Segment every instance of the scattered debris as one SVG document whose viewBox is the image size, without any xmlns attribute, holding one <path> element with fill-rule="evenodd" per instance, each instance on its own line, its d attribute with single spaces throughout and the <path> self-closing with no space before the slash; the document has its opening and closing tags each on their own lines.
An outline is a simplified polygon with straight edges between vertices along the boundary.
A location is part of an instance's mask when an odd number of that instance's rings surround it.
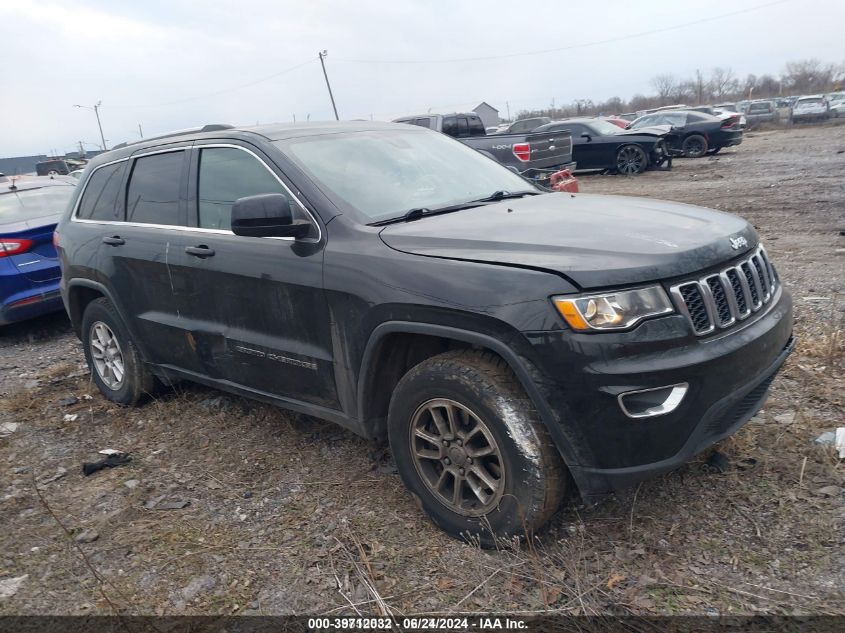
<svg viewBox="0 0 845 633">
<path fill-rule="evenodd" d="M 0 579 L 0 599 L 9 598 L 16 594 L 28 577 L 28 574 L 18 577 L 4 578 Z"/>
<path fill-rule="evenodd" d="M 37 480 L 40 485 L 46 485 L 64 477 L 67 475 L 67 471 L 64 467 L 59 467 L 55 473 L 50 475 L 44 475 Z"/>
<path fill-rule="evenodd" d="M 89 476 L 105 468 L 112 468 L 130 463 L 131 459 L 128 455 L 118 454 L 111 454 L 105 458 L 96 462 L 87 462 L 82 464 L 82 471 L 85 476 Z"/>
<path fill-rule="evenodd" d="M 68 396 L 70 397 L 65 397 L 58 400 L 58 405 L 64 407 L 73 405 L 79 402 L 78 398 L 74 396 Z"/>
<path fill-rule="evenodd" d="M 131 479 L 124 482 L 124 486 L 125 486 L 130 489 L 130 490 L 135 488 L 139 485 L 140 481 L 136 479 Z"/>
<path fill-rule="evenodd" d="M 182 509 L 191 504 L 189 500 L 178 498 L 174 498 L 168 499 L 166 494 L 149 499 L 145 502 L 144 507 L 151 510 L 165 510 Z"/>
<path fill-rule="evenodd" d="M 845 427 L 837 427 L 835 435 L 835 446 L 838 451 L 840 459 L 845 459 Z"/>
<path fill-rule="evenodd" d="M 836 434 L 835 431 L 827 431 L 818 436 L 814 441 L 815 444 L 822 445 L 833 445 L 835 442 L 835 438 Z"/>
<path fill-rule="evenodd" d="M 19 423 L 9 422 L 2 422 L 0 425 L 0 438 L 7 437 L 16 431 L 19 427 Z"/>
<path fill-rule="evenodd" d="M 75 541 L 79 543 L 90 543 L 95 541 L 100 537 L 97 531 L 93 529 L 86 529 L 78 533 L 75 537 Z"/>
<path fill-rule="evenodd" d="M 844 489 L 839 486 L 833 485 L 829 485 L 816 490 L 816 494 L 820 496 L 829 497 L 835 497 L 841 495 Z"/>
<path fill-rule="evenodd" d="M 795 417 L 795 412 L 788 412 L 773 417 L 775 421 L 781 424 L 793 424 Z"/>
<path fill-rule="evenodd" d="M 106 448 L 98 451 L 99 454 L 108 456 L 113 455 L 125 455 L 126 453 L 122 451 L 116 449 Z"/>
<path fill-rule="evenodd" d="M 725 473 L 730 467 L 730 461 L 725 455 L 715 449 L 707 460 L 707 464 L 714 472 Z"/>
<path fill-rule="evenodd" d="M 75 414 L 65 414 L 63 417 L 63 421 L 66 422 L 73 422 L 77 420 L 79 416 L 80 415 L 73 413 Z"/>
</svg>

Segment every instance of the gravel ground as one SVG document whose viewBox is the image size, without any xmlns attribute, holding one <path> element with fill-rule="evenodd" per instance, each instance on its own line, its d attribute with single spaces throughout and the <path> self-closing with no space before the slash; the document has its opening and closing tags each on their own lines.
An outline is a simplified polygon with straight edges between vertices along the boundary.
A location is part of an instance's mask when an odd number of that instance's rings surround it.
<svg viewBox="0 0 845 633">
<path fill-rule="evenodd" d="M 822 125 L 748 134 L 742 146 L 702 160 L 677 160 L 672 172 L 651 172 L 638 177 L 582 176 L 582 191 L 648 196 L 710 206 L 744 215 L 756 225 L 796 301 L 798 348 L 775 383 L 767 407 L 735 436 L 717 447 L 730 464 L 720 473 L 703 458 L 590 509 L 574 504 L 561 511 L 537 540 L 486 552 L 446 537 L 422 515 L 402 486 L 384 450 L 332 425 L 188 384 L 136 409 L 119 409 L 103 399 L 89 381 L 80 348 L 62 314 L 6 328 L 0 336 L 0 466 L 0 614 L 77 614 L 322 613 L 542 612 L 667 614 L 845 613 L 845 475 L 832 448 L 815 445 L 813 439 L 843 423 L 843 311 L 845 307 L 845 239 L 837 234 L 845 225 L 845 126 Z M 80 467 L 105 447 L 131 452 L 132 463 L 84 477 Z"/>
</svg>

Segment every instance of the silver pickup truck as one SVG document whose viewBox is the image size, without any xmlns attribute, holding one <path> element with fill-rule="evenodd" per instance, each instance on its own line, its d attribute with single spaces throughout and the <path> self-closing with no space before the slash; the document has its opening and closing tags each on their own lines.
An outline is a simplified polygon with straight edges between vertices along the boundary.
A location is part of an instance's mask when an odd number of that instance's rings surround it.
<svg viewBox="0 0 845 633">
<path fill-rule="evenodd" d="M 504 165 L 513 168 L 525 177 L 542 182 L 548 178 L 552 173 L 561 169 L 575 170 L 575 164 L 572 160 L 572 140 L 569 131 L 563 131 L 540 133 L 498 134 L 488 135 L 479 116 L 474 113 L 454 113 L 452 114 L 427 114 L 398 118 L 395 122 L 411 124 L 429 128 L 453 137 Z"/>
</svg>

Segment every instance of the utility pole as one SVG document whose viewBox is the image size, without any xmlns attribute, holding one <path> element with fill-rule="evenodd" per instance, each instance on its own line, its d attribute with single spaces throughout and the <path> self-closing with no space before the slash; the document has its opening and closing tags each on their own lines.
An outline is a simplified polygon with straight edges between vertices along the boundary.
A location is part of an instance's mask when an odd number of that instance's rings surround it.
<svg viewBox="0 0 845 633">
<path fill-rule="evenodd" d="M 327 87 L 331 101 L 334 113 L 336 120 L 339 120 L 339 118 L 331 88 L 327 74 L 325 66 L 324 60 L 327 55 L 327 50 L 322 51 L 318 53 Z"/>
<path fill-rule="evenodd" d="M 142 138 L 144 137 L 143 134 L 142 127 L 140 123 L 138 125 L 139 136 Z"/>
<path fill-rule="evenodd" d="M 104 151 L 107 150 L 106 144 L 100 119 L 99 114 L 99 108 L 101 105 L 101 101 L 99 101 L 93 106 L 88 106 L 76 104 L 72 107 L 90 109 L 94 110 L 102 142 L 101 146 Z"/>
<path fill-rule="evenodd" d="M 506 101 L 507 115 L 509 123 L 511 120 L 511 116 L 510 112 L 509 103 L 510 102 Z"/>
</svg>

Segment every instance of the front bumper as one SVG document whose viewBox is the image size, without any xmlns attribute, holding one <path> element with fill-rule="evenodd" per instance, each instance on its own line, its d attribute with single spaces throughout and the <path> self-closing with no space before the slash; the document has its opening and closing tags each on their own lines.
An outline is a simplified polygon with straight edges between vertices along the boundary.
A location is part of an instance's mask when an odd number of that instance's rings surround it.
<svg viewBox="0 0 845 633">
<path fill-rule="evenodd" d="M 780 286 L 770 304 L 746 321 L 711 337 L 695 337 L 686 318 L 678 314 L 647 321 L 628 333 L 577 334 L 571 331 L 525 333 L 535 352 L 535 363 L 541 376 L 540 389 L 556 419 L 552 433 L 585 500 L 636 484 L 642 480 L 677 467 L 705 449 L 737 431 L 764 404 L 769 385 L 792 349 L 792 303 L 788 292 Z M 689 388 L 681 404 L 670 413 L 636 420 L 628 417 L 619 406 L 618 394 L 687 382 Z"/>
</svg>

